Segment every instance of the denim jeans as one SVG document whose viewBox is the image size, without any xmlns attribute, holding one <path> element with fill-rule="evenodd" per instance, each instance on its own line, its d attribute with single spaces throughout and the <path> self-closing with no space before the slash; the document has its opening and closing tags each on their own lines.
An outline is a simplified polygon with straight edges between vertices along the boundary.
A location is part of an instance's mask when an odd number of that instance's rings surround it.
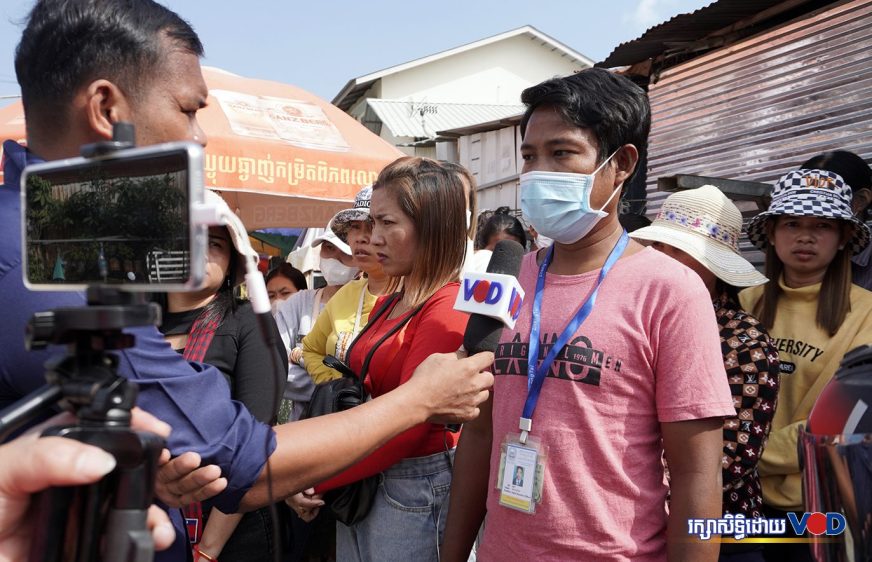
<svg viewBox="0 0 872 562">
<path fill-rule="evenodd" d="M 439 546 L 444 530 L 448 509 L 448 497 L 451 481 L 451 467 L 448 453 L 442 452 L 428 456 L 404 459 L 382 473 L 378 491 L 370 513 L 362 522 L 352 526 L 337 523 L 337 562 L 373 562 L 413 560 L 417 562 L 439 562 Z M 453 463 L 454 450 L 450 454 Z"/>
</svg>

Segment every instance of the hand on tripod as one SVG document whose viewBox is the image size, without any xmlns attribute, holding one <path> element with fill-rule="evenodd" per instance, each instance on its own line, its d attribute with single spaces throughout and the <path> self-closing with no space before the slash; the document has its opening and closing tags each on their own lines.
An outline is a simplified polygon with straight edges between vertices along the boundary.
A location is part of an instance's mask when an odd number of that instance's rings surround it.
<svg viewBox="0 0 872 562">
<path fill-rule="evenodd" d="M 99 448 L 70 439 L 59 437 L 38 437 L 45 427 L 69 422 L 75 418 L 66 413 L 55 417 L 13 441 L 0 446 L 0 493 L 0 562 L 28 560 L 34 521 L 27 516 L 32 494 L 50 487 L 96 483 L 115 468 L 116 462 L 113 456 Z M 157 549 L 165 549 L 172 544 L 175 534 L 166 513 L 155 506 L 150 506 L 148 521 Z M 165 437 L 171 432 L 169 426 L 142 410 L 133 409 L 132 425 L 135 429 L 153 432 Z"/>
</svg>

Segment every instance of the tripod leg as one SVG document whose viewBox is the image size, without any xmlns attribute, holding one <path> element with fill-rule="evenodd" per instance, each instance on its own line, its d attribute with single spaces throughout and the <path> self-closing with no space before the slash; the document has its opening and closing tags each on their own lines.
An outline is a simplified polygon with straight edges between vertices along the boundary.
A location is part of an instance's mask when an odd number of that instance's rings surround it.
<svg viewBox="0 0 872 562">
<path fill-rule="evenodd" d="M 29 562 L 62 562 L 65 558 L 66 537 L 75 535 L 77 531 L 72 527 L 77 526 L 76 518 L 70 517 L 71 507 L 74 503 L 77 487 L 56 487 L 45 490 L 37 495 L 34 503 L 36 507 L 35 518 L 35 531 L 30 550 Z"/>
<path fill-rule="evenodd" d="M 32 542 L 30 562 L 152 562 L 154 551 L 153 539 L 147 527 L 147 511 L 153 499 L 157 460 L 164 443 L 162 437 L 146 432 L 137 432 L 125 427 L 86 427 L 75 425 L 48 428 L 43 435 L 59 435 L 101 447 L 113 454 L 118 462 L 116 469 L 97 483 L 85 486 L 50 489 L 42 493 L 38 507 L 37 518 L 39 531 Z"/>
<path fill-rule="evenodd" d="M 109 514 L 105 532 L 105 542 L 104 560 L 116 560 L 130 562 L 153 562 L 154 548 L 152 537 L 146 526 L 147 510 L 129 509 L 112 509 Z"/>
</svg>

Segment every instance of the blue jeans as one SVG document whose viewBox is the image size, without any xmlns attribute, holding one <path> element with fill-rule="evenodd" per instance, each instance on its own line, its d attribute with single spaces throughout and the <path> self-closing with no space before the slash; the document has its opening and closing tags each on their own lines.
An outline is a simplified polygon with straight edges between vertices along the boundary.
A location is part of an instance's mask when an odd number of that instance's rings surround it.
<svg viewBox="0 0 872 562">
<path fill-rule="evenodd" d="M 448 452 L 441 452 L 429 456 L 404 459 L 382 473 L 378 491 L 370 513 L 362 522 L 352 526 L 337 523 L 337 562 L 371 562 L 413 560 L 417 562 L 439 562 L 439 550 L 448 510 L 448 497 L 451 481 L 451 469 Z M 453 463 L 454 450 L 450 454 Z"/>
</svg>

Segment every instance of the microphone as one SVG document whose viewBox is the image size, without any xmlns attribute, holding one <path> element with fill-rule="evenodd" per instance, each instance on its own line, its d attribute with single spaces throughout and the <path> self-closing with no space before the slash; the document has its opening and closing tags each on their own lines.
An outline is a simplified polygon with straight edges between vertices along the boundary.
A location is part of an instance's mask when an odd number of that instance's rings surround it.
<svg viewBox="0 0 872 562">
<path fill-rule="evenodd" d="M 521 244 L 512 240 L 504 239 L 497 243 L 488 264 L 486 273 L 465 272 L 461 279 L 461 286 L 453 309 L 470 313 L 470 317 L 464 334 L 463 347 L 470 354 L 496 350 L 503 327 L 513 328 L 520 311 L 524 297 L 524 292 L 517 280 L 525 250 Z M 447 430 L 455 433 L 460 430 L 460 424 L 446 424 Z"/>
<path fill-rule="evenodd" d="M 496 246 L 489 261 L 486 273 L 468 272 L 464 273 L 461 280 L 461 288 L 458 293 L 454 308 L 471 314 L 464 336 L 463 344 L 467 352 L 472 354 L 484 351 L 495 351 L 503 326 L 513 328 L 520 312 L 524 297 L 524 292 L 517 279 L 524 253 L 524 247 L 512 240 L 501 240 Z"/>
</svg>

